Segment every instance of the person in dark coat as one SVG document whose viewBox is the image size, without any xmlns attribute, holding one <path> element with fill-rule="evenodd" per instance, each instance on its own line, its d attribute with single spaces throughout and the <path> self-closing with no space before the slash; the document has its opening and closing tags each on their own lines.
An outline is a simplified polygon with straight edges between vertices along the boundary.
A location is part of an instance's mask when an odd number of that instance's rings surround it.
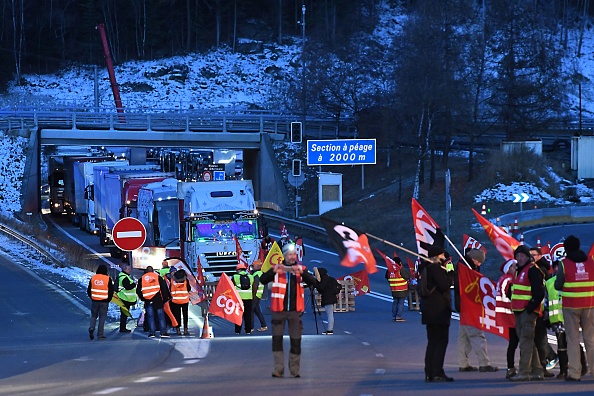
<svg viewBox="0 0 594 396">
<path fill-rule="evenodd" d="M 449 340 L 449 332 L 452 303 L 450 289 L 453 283 L 453 271 L 448 272 L 445 267 L 446 259 L 444 248 L 432 245 L 428 250 L 428 256 L 432 263 L 425 262 L 427 281 L 427 287 L 432 292 L 421 302 L 422 324 L 426 325 L 427 337 L 427 346 L 425 356 L 425 382 L 451 382 L 455 380 L 446 375 L 443 368 L 446 350 Z"/>
<path fill-rule="evenodd" d="M 154 271 L 152 266 L 148 266 L 143 275 L 138 281 L 136 291 L 139 298 L 143 301 L 146 314 L 146 319 L 149 324 L 149 338 L 154 338 L 156 332 L 155 315 L 159 322 L 160 337 L 169 337 L 163 308 L 165 303 L 171 299 L 171 296 L 167 285 L 164 279 L 156 273 Z"/>
<path fill-rule="evenodd" d="M 329 276 L 326 268 L 319 268 L 318 272 L 320 276 L 320 281 L 316 284 L 315 288 L 321 295 L 321 304 L 324 308 L 327 316 L 328 325 L 326 330 L 321 334 L 328 335 L 333 335 L 334 319 L 334 311 L 335 305 L 338 301 L 337 296 L 342 288 L 342 287 L 335 278 Z"/>
</svg>

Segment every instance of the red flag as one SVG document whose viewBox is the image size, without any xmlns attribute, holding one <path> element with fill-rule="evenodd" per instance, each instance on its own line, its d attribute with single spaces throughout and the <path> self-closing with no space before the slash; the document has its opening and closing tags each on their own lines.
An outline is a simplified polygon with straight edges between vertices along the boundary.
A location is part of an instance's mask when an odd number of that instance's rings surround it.
<svg viewBox="0 0 594 396">
<path fill-rule="evenodd" d="M 240 244 L 238 238 L 235 237 L 236 247 L 236 255 L 238 263 L 238 264 L 242 264 L 245 265 L 246 270 L 249 267 Z"/>
<path fill-rule="evenodd" d="M 365 233 L 344 225 L 322 217 L 321 220 L 335 249 L 337 250 L 341 261 L 341 265 L 347 267 L 353 267 L 360 263 L 364 264 L 368 273 L 373 274 L 377 271 L 375 258 L 371 250 L 367 236 Z"/>
<path fill-rule="evenodd" d="M 280 237 L 283 238 L 288 238 L 289 236 L 289 234 L 284 223 L 281 223 L 280 230 Z"/>
<path fill-rule="evenodd" d="M 357 296 L 364 295 L 370 292 L 370 288 L 369 279 L 367 271 L 363 270 L 358 272 L 347 275 L 336 279 L 339 280 L 346 280 L 344 281 L 353 280 L 355 289 L 354 295 Z"/>
<path fill-rule="evenodd" d="M 594 260 L 594 243 L 593 243 L 588 253 L 588 257 L 592 260 Z"/>
<path fill-rule="evenodd" d="M 421 255 L 427 256 L 429 247 L 434 245 L 441 247 L 445 247 L 445 237 L 437 224 L 418 202 L 413 197 L 412 202 L 412 213 L 415 230 L 418 252 Z"/>
<path fill-rule="evenodd" d="M 467 248 L 468 249 L 478 249 L 482 250 L 485 254 L 486 256 L 487 252 L 487 249 L 477 240 L 470 236 L 464 233 L 463 238 L 463 250 L 461 251 L 465 252 Z"/>
<path fill-rule="evenodd" d="M 460 324 L 472 326 L 490 333 L 509 339 L 508 327 L 496 326 L 496 285 L 487 277 L 461 264 L 458 268 L 460 299 Z"/>
<path fill-rule="evenodd" d="M 411 282 L 415 280 L 416 280 L 416 274 L 415 263 L 408 257 L 406 257 L 408 266 L 410 271 L 411 277 Z"/>
<path fill-rule="evenodd" d="M 264 249 L 263 250 L 260 246 L 259 252 L 258 259 L 261 263 L 263 263 L 265 258 Z"/>
<path fill-rule="evenodd" d="M 204 288 L 205 286 L 205 280 L 203 272 L 203 269 L 200 261 L 200 257 L 198 255 L 197 260 L 197 266 L 198 282 L 200 286 Z"/>
<path fill-rule="evenodd" d="M 191 289 L 189 293 L 190 302 L 194 305 L 198 304 L 206 299 L 206 295 L 200 282 L 194 275 L 183 259 L 175 257 L 167 259 L 169 263 L 169 267 L 175 267 L 177 271 L 181 270 L 185 272 L 187 276 L 186 276 Z M 200 264 L 198 263 L 197 269 L 200 277 L 202 274 L 202 269 Z M 204 282 L 203 275 L 202 277 L 202 282 Z"/>
<path fill-rule="evenodd" d="M 223 272 L 215 291 L 210 305 L 209 312 L 233 323 L 239 326 L 242 324 L 242 317 L 244 309 L 243 303 L 235 287 L 228 276 Z"/>
<path fill-rule="evenodd" d="M 489 237 L 497 249 L 506 260 L 514 259 L 514 250 L 521 244 L 517 240 L 508 234 L 501 228 L 493 224 L 479 214 L 476 210 L 472 209 L 473 212 Z"/>
<path fill-rule="evenodd" d="M 387 268 L 391 271 L 394 272 L 399 271 L 402 265 L 398 265 L 394 260 L 387 256 L 382 252 L 378 249 L 376 247 L 376 250 L 384 260 Z"/>
</svg>

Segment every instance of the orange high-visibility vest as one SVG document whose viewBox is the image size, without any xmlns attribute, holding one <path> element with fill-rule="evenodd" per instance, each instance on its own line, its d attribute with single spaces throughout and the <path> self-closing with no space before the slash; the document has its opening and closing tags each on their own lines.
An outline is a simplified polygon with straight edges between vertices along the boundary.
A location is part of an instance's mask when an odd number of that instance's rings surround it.
<svg viewBox="0 0 594 396">
<path fill-rule="evenodd" d="M 284 306 L 284 300 L 287 290 L 290 286 L 286 272 L 275 273 L 274 280 L 272 284 L 271 297 L 271 310 L 274 312 L 281 312 L 287 310 Z M 302 286 L 302 279 L 301 275 L 296 275 L 296 309 L 299 313 L 304 311 L 304 290 Z M 305 271 L 306 267 L 300 265 L 301 270 Z"/>
<path fill-rule="evenodd" d="M 160 292 L 159 275 L 154 272 L 145 273 L 142 277 L 142 287 L 141 291 L 142 291 L 143 298 L 147 300 L 151 300 L 156 294 Z"/>
<path fill-rule="evenodd" d="M 189 293 L 187 290 L 187 284 L 185 279 L 183 282 L 179 283 L 172 281 L 170 285 L 170 290 L 172 297 L 172 303 L 179 304 L 184 304 L 189 302 Z"/>
<path fill-rule="evenodd" d="M 408 289 L 408 282 L 404 279 L 401 276 L 399 271 L 390 271 L 388 276 L 388 280 L 390 287 L 391 291 L 407 291 Z"/>
<path fill-rule="evenodd" d="M 528 276 L 528 271 L 536 264 L 532 262 L 533 263 L 526 264 L 522 270 L 517 275 L 513 282 L 512 287 L 511 307 L 513 312 L 521 312 L 525 310 L 532 297 L 531 285 Z M 540 315 L 542 312 L 542 301 L 538 308 L 534 312 Z"/>
<path fill-rule="evenodd" d="M 594 262 L 590 257 L 584 263 L 577 263 L 566 258 L 565 257 L 562 261 L 564 275 L 564 281 L 562 293 L 562 304 L 563 308 L 577 309 L 594 308 Z"/>
<path fill-rule="evenodd" d="M 100 274 L 94 274 L 91 279 L 91 296 L 92 300 L 99 301 L 104 301 L 108 299 L 109 283 L 109 279 L 110 279 L 108 275 Z"/>
<path fill-rule="evenodd" d="M 496 288 L 496 325 L 509 328 L 515 328 L 515 317 L 513 313 L 511 300 L 507 297 L 506 292 L 513 282 L 513 275 L 509 274 L 505 274 L 499 278 Z"/>
</svg>

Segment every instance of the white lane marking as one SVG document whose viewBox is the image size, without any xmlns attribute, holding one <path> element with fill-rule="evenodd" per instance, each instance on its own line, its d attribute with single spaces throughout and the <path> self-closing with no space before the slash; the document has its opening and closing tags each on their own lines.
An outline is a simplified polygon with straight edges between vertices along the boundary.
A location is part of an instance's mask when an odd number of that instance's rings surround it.
<svg viewBox="0 0 594 396">
<path fill-rule="evenodd" d="M 381 293 L 371 291 L 371 292 L 364 294 L 367 296 L 382 300 L 384 301 L 391 302 L 393 301 L 392 297 Z"/>
<path fill-rule="evenodd" d="M 169 369 L 162 371 L 165 373 L 174 373 L 180 371 L 184 369 L 183 367 L 177 367 Z"/>
<path fill-rule="evenodd" d="M 362 342 L 363 345 L 368 346 L 371 344 L 368 342 Z"/>
<path fill-rule="evenodd" d="M 380 353 L 376 353 L 376 357 L 381 358 L 385 357 L 384 356 L 384 355 Z"/>
<path fill-rule="evenodd" d="M 197 359 L 189 359 L 184 361 L 184 364 L 194 364 L 199 362 L 201 360 Z"/>
<path fill-rule="evenodd" d="M 344 331 L 345 334 L 347 334 L 351 335 L 353 333 L 349 331 Z"/>
<path fill-rule="evenodd" d="M 93 394 L 102 395 L 111 394 L 117 392 L 127 389 L 124 387 L 114 387 L 112 388 L 108 388 L 101 391 L 96 392 Z"/>
<path fill-rule="evenodd" d="M 386 371 L 385 369 L 376 369 L 375 372 L 375 374 L 380 375 L 384 375 Z"/>
<path fill-rule="evenodd" d="M 143 377 L 136 380 L 133 382 L 139 383 L 143 383 L 153 381 L 160 378 L 161 377 L 155 376 L 152 376 L 148 377 Z"/>
<path fill-rule="evenodd" d="M 116 237 L 119 238 L 131 238 L 142 237 L 142 232 L 140 231 L 119 231 L 121 232 L 116 232 Z"/>
</svg>

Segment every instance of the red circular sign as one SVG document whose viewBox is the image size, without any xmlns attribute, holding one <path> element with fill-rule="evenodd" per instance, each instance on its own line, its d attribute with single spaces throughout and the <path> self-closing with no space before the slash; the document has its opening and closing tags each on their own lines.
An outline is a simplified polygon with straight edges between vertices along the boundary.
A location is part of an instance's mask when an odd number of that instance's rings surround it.
<svg viewBox="0 0 594 396">
<path fill-rule="evenodd" d="M 552 262 L 553 261 L 562 259 L 565 255 L 565 251 L 563 243 L 557 243 L 552 247 L 551 247 L 550 253 Z"/>
<path fill-rule="evenodd" d="M 113 240 L 116 246 L 123 251 L 131 251 L 142 247 L 146 238 L 146 231 L 145 227 L 137 218 L 128 217 L 119 220 L 114 226 L 112 233 Z"/>
<path fill-rule="evenodd" d="M 205 171 L 203 174 L 203 181 L 211 181 L 212 179 L 212 173 L 209 171 Z"/>
</svg>

